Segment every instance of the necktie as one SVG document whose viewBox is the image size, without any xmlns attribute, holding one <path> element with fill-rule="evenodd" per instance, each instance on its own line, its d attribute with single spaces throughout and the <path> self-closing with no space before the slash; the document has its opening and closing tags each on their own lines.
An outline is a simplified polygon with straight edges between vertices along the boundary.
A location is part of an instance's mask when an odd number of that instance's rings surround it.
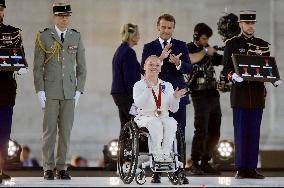
<svg viewBox="0 0 284 188">
<path fill-rule="evenodd" d="M 64 36 L 63 38 L 64 34 L 65 33 L 61 33 L 61 40 L 63 44 L 64 42 Z"/>
<path fill-rule="evenodd" d="M 163 43 L 164 47 L 168 44 L 168 43 L 165 39 Z"/>
</svg>

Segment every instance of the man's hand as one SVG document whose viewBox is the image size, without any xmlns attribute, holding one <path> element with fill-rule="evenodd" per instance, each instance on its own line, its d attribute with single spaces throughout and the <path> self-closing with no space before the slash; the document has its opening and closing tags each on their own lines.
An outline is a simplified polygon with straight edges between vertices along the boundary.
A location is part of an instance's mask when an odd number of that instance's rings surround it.
<svg viewBox="0 0 284 188">
<path fill-rule="evenodd" d="M 238 75 L 235 73 L 233 73 L 232 78 L 233 81 L 239 82 L 243 82 L 243 78 Z"/>
<path fill-rule="evenodd" d="M 280 80 L 275 81 L 273 84 L 275 87 L 278 87 L 281 83 L 282 85 L 282 81 Z"/>
<path fill-rule="evenodd" d="M 167 58 L 168 57 L 172 50 L 170 48 L 172 47 L 172 43 L 171 45 L 170 43 L 166 45 L 163 50 L 159 58 L 162 62 L 165 58 Z"/>
<path fill-rule="evenodd" d="M 216 49 L 212 47 L 207 47 L 208 53 L 209 56 L 213 56 L 214 54 L 215 52 L 216 54 Z"/>
<path fill-rule="evenodd" d="M 189 91 L 185 88 L 183 89 L 179 89 L 178 86 L 174 92 L 174 96 L 177 98 L 181 98 L 185 96 L 187 95 L 185 94 Z"/>
<path fill-rule="evenodd" d="M 80 91 L 76 91 L 74 98 L 75 100 L 75 108 L 76 108 L 80 97 L 81 93 Z"/>
<path fill-rule="evenodd" d="M 179 59 L 182 54 L 183 53 L 181 53 L 177 55 L 171 54 L 169 58 L 169 61 L 177 66 L 179 66 L 180 62 L 180 59 Z"/>
<path fill-rule="evenodd" d="M 29 70 L 26 68 L 21 68 L 17 71 L 16 71 L 18 75 L 22 75 L 27 73 Z"/>
<path fill-rule="evenodd" d="M 46 99 L 45 92 L 44 91 L 40 91 L 37 93 L 42 109 L 46 108 L 45 107 L 45 105 Z"/>
</svg>

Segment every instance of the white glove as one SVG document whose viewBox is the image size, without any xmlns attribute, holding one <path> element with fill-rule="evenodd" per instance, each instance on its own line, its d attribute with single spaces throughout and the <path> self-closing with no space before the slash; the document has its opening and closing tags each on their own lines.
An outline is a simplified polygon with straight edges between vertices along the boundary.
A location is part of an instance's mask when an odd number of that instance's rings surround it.
<svg viewBox="0 0 284 188">
<path fill-rule="evenodd" d="M 278 80 L 276 81 L 272 84 L 276 87 L 280 85 L 281 83 L 282 85 L 282 81 L 280 80 Z"/>
<path fill-rule="evenodd" d="M 81 93 L 80 91 L 76 91 L 74 98 L 75 100 L 75 109 L 77 105 L 80 97 Z"/>
<path fill-rule="evenodd" d="M 18 75 L 22 75 L 27 73 L 29 70 L 26 68 L 20 68 L 17 72 Z"/>
<path fill-rule="evenodd" d="M 239 82 L 243 82 L 243 78 L 238 75 L 235 73 L 233 73 L 232 78 L 233 81 Z"/>
<path fill-rule="evenodd" d="M 44 91 L 40 91 L 36 94 L 38 94 L 38 97 L 42 108 L 44 109 L 45 107 L 46 98 L 45 93 Z"/>
<path fill-rule="evenodd" d="M 138 115 L 137 108 L 133 102 L 129 112 L 130 115 L 137 116 Z"/>
</svg>

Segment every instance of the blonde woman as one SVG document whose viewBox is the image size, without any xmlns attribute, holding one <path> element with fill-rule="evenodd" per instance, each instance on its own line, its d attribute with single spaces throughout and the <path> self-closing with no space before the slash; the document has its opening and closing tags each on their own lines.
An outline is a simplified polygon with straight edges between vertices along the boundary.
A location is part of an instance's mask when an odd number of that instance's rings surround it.
<svg viewBox="0 0 284 188">
<path fill-rule="evenodd" d="M 118 107 L 120 120 L 121 124 L 121 127 L 130 120 L 132 116 L 129 113 L 131 106 L 133 102 L 133 87 L 136 82 L 140 80 L 141 77 L 140 72 L 140 65 L 137 59 L 136 54 L 133 48 L 136 44 L 137 45 L 140 38 L 138 27 L 136 24 L 129 23 L 122 26 L 121 33 L 122 42 L 115 52 L 112 63 L 112 83 L 111 94 L 115 103 Z"/>
</svg>

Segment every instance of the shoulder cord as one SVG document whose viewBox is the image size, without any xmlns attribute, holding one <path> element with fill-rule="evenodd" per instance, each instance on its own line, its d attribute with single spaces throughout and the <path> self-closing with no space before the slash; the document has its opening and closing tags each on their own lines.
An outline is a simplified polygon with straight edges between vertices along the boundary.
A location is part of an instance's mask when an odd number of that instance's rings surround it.
<svg viewBox="0 0 284 188">
<path fill-rule="evenodd" d="M 52 46 L 50 51 L 49 51 L 44 47 L 40 38 L 41 38 L 40 33 L 41 32 L 38 32 L 36 38 L 36 44 L 38 44 L 37 46 L 43 51 L 47 54 L 49 54 L 49 57 L 45 60 L 44 64 L 47 64 L 52 57 L 57 53 L 57 60 L 59 64 L 60 62 L 60 52 L 61 46 L 59 42 L 55 41 L 54 42 Z"/>
</svg>

